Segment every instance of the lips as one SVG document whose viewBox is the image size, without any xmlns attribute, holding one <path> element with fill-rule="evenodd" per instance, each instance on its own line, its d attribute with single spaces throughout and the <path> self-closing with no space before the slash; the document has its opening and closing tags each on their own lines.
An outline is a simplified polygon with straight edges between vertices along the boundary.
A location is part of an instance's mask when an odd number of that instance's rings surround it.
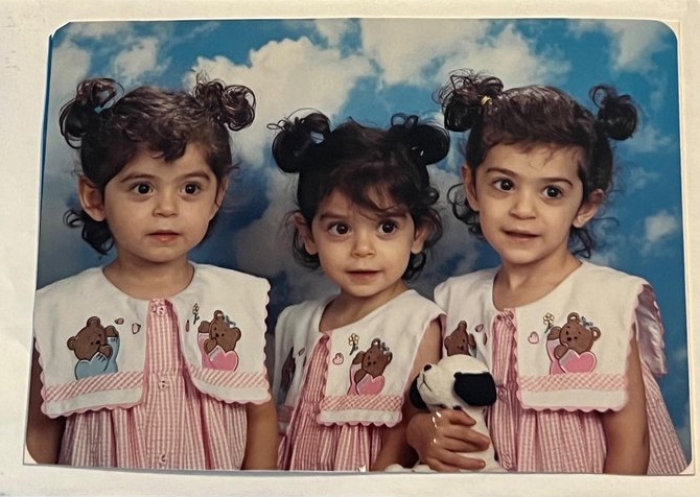
<svg viewBox="0 0 700 497">
<path fill-rule="evenodd" d="M 539 235 L 530 232 L 513 230 L 504 230 L 504 233 L 510 238 L 524 240 L 528 240 L 536 238 Z"/>
<path fill-rule="evenodd" d="M 352 279 L 359 280 L 369 280 L 374 278 L 380 272 L 375 270 L 351 270 L 347 272 Z"/>
<path fill-rule="evenodd" d="M 161 230 L 149 234 L 149 236 L 159 241 L 164 242 L 169 242 L 177 238 L 179 234 L 173 231 L 165 230 Z"/>
</svg>

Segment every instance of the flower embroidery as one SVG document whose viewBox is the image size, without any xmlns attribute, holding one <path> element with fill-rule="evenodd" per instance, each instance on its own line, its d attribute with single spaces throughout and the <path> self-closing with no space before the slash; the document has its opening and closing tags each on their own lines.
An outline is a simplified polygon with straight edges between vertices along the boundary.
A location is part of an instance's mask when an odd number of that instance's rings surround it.
<svg viewBox="0 0 700 497">
<path fill-rule="evenodd" d="M 348 337 L 348 342 L 351 347 L 351 349 L 349 355 L 351 355 L 358 350 L 359 338 L 358 334 L 353 333 Z"/>
</svg>

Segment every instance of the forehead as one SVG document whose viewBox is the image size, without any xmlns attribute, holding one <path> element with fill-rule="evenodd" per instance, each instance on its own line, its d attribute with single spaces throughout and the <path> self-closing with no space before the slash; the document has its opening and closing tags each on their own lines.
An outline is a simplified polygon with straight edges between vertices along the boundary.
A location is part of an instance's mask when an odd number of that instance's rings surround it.
<svg viewBox="0 0 700 497">
<path fill-rule="evenodd" d="M 183 155 L 176 159 L 171 161 L 167 161 L 163 158 L 162 154 L 144 147 L 139 147 L 135 155 L 122 169 L 117 176 L 123 176 L 136 173 L 142 173 L 151 175 L 164 176 L 179 175 L 193 173 L 198 173 L 213 174 L 206 160 L 206 155 L 203 148 L 198 143 L 188 143 L 183 154 Z"/>
<path fill-rule="evenodd" d="M 482 167 L 487 170 L 491 168 L 504 168 L 510 170 L 532 173 L 542 172 L 548 174 L 555 172 L 559 175 L 577 175 L 584 158 L 584 151 L 579 147 L 536 143 L 527 145 L 515 144 L 498 144 L 489 151 Z"/>
<path fill-rule="evenodd" d="M 355 199 L 351 197 L 341 189 L 336 188 L 319 203 L 318 214 L 321 214 L 329 212 L 349 214 L 359 214 L 365 217 L 374 218 L 389 213 L 393 215 L 401 215 L 405 213 L 405 209 L 395 203 L 394 201 L 384 189 L 379 187 L 370 191 L 366 192 L 359 198 Z"/>
</svg>

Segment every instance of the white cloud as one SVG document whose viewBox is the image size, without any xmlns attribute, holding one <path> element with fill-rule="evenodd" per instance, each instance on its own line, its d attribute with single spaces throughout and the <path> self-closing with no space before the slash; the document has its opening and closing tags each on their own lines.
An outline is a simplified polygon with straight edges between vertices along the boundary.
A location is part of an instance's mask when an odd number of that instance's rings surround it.
<svg viewBox="0 0 700 497">
<path fill-rule="evenodd" d="M 324 37 L 331 46 L 337 46 L 344 38 L 348 34 L 354 29 L 355 22 L 351 20 L 341 19 L 322 19 L 320 20 L 316 20 L 314 24 L 319 34 Z"/>
<path fill-rule="evenodd" d="M 144 74 L 155 75 L 161 74 L 167 67 L 169 63 L 168 59 L 159 61 L 159 54 L 160 42 L 158 38 L 154 37 L 146 37 L 135 40 L 134 44 L 125 49 L 114 58 L 113 66 L 116 77 L 124 86 L 128 86 L 141 78 Z"/>
<path fill-rule="evenodd" d="M 570 70 L 570 63 L 566 61 L 552 48 L 537 50 L 533 42 L 516 30 L 514 24 L 508 23 L 496 33 L 491 33 L 492 23 L 478 20 L 382 20 L 372 19 L 362 21 L 362 37 L 364 50 L 380 66 L 382 81 L 386 85 L 409 84 L 435 89 L 446 81 L 448 74 L 456 69 L 467 68 L 488 72 L 501 78 L 507 86 L 547 82 L 554 83 Z"/>
<path fill-rule="evenodd" d="M 268 123 L 275 123 L 299 109 L 316 109 L 322 111 L 332 119 L 346 103 L 350 92 L 360 78 L 370 75 L 372 68 L 366 59 L 358 55 L 343 56 L 337 48 L 326 49 L 316 46 L 306 36 L 296 40 L 287 40 L 271 42 L 250 54 L 250 66 L 237 65 L 225 57 L 217 57 L 213 59 L 199 57 L 193 71 L 185 76 L 188 84 L 192 85 L 196 72 L 204 70 L 211 78 L 219 78 L 230 84 L 244 84 L 253 90 L 257 98 L 257 111 L 255 121 L 251 127 L 237 134 L 236 141 L 240 146 L 241 154 L 251 166 L 258 167 L 263 165 L 264 150 L 268 150 L 275 132 L 267 129 Z"/>
<path fill-rule="evenodd" d="M 679 217 L 666 211 L 662 211 L 652 216 L 648 217 L 644 220 L 646 249 L 648 249 L 669 237 L 679 232 L 681 228 Z"/>
<path fill-rule="evenodd" d="M 625 21 L 611 20 L 609 21 L 583 21 L 573 22 L 570 26 L 570 31 L 576 35 L 591 32 L 603 32 L 611 38 L 612 44 L 610 63 L 612 69 L 619 71 L 640 72 L 649 72 L 655 67 L 652 61 L 652 56 L 666 47 L 661 42 L 664 35 L 669 28 L 660 22 L 642 21 Z"/>
<path fill-rule="evenodd" d="M 657 151 L 668 147 L 674 144 L 674 139 L 661 133 L 663 132 L 651 124 L 643 124 L 635 133 L 631 139 L 623 142 L 623 146 L 636 153 L 645 153 Z"/>
<path fill-rule="evenodd" d="M 643 189 L 648 185 L 660 180 L 662 174 L 650 171 L 642 167 L 635 167 L 626 172 L 624 182 L 624 189 L 626 194 Z"/>
</svg>

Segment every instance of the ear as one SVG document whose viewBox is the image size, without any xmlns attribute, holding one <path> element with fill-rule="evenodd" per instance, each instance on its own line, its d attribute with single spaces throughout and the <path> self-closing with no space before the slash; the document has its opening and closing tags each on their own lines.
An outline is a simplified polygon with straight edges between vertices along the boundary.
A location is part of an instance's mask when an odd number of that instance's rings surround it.
<svg viewBox="0 0 700 497">
<path fill-rule="evenodd" d="M 454 375 L 454 393 L 468 405 L 475 407 L 493 405 L 496 400 L 496 387 L 492 376 L 488 373 L 466 373 L 456 372 Z"/>
<path fill-rule="evenodd" d="M 306 221 L 301 213 L 296 212 L 293 217 L 295 225 L 304 242 L 305 249 L 309 254 L 313 255 L 318 253 L 317 247 L 313 238 L 311 227 Z"/>
<path fill-rule="evenodd" d="M 416 377 L 411 384 L 409 391 L 409 399 L 412 405 L 417 408 L 423 410 L 427 409 L 427 406 L 420 395 L 418 388 L 418 377 Z"/>
<path fill-rule="evenodd" d="M 597 213 L 605 197 L 604 191 L 597 189 L 590 194 L 588 199 L 585 200 L 580 207 L 572 223 L 573 226 L 580 229 L 584 227 Z"/>
<path fill-rule="evenodd" d="M 476 192 L 476 184 L 475 171 L 470 168 L 467 164 L 462 166 L 461 173 L 467 201 L 468 201 L 469 205 L 475 212 L 479 212 L 479 207 Z"/>
<path fill-rule="evenodd" d="M 212 207 L 212 211 L 210 215 L 210 222 L 220 209 L 223 204 L 229 185 L 229 178 L 224 178 L 218 186 L 217 192 L 214 204 Z"/>
<path fill-rule="evenodd" d="M 425 242 L 430 233 L 430 229 L 425 222 L 422 226 L 418 227 L 415 231 L 414 239 L 411 248 L 411 254 L 420 254 L 423 250 Z"/>
<path fill-rule="evenodd" d="M 80 201 L 82 208 L 91 218 L 97 222 L 101 222 L 106 219 L 103 194 L 87 177 L 81 176 L 78 183 L 78 190 Z"/>
</svg>

